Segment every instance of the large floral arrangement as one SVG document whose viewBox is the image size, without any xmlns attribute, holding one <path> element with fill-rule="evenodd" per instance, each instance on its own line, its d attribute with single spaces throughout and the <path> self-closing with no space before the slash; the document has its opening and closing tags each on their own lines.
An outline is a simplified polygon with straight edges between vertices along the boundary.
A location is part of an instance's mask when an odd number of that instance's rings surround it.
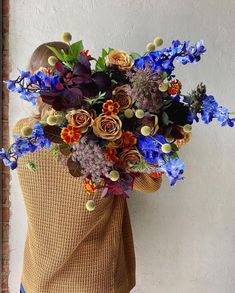
<svg viewBox="0 0 235 293">
<path fill-rule="evenodd" d="M 173 40 L 170 47 L 156 50 L 163 44 L 162 38 L 158 37 L 146 46 L 146 51 L 142 56 L 136 53 L 130 54 L 124 51 L 111 49 L 107 50 L 103 49 L 101 56 L 97 59 L 90 55 L 88 50 L 84 50 L 82 40 L 71 44 L 71 33 L 62 33 L 62 39 L 69 44 L 69 52 L 50 47 L 54 55 L 48 58 L 48 68 L 40 68 L 35 72 L 21 71 L 17 79 L 7 81 L 8 90 L 19 93 L 21 98 L 35 105 L 39 95 L 44 103 L 51 105 L 50 112 L 32 127 L 26 125 L 22 128 L 21 135 L 15 135 L 15 140 L 8 150 L 2 149 L 0 155 L 4 163 L 12 169 L 17 167 L 18 158 L 26 154 L 46 147 L 52 149 L 57 156 L 58 160 L 65 162 L 71 175 L 75 177 L 83 176 L 85 190 L 90 194 L 94 194 L 99 188 L 103 189 L 102 197 L 114 194 L 128 197 L 128 192 L 132 189 L 134 179 L 142 173 L 147 173 L 156 178 L 166 174 L 172 185 L 183 178 L 184 163 L 178 156 L 179 147 L 190 139 L 193 122 L 201 120 L 207 124 L 215 118 L 223 125 L 233 126 L 235 118 L 230 118 L 230 114 L 227 109 L 219 105 L 213 96 L 207 94 L 205 85 L 200 84 L 191 93 L 186 95 L 182 94 L 182 84 L 173 74 L 175 61 L 182 64 L 197 63 L 206 50 L 202 40 L 191 46 L 188 41 Z M 36 162 L 29 161 L 27 165 L 33 171 L 37 170 Z M 93 211 L 94 204 L 87 208 Z"/>
</svg>

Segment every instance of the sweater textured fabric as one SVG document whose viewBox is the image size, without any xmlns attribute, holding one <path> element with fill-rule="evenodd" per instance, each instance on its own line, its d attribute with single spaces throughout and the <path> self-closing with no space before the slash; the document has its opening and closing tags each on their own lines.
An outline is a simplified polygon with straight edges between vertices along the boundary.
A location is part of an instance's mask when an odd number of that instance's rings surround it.
<svg viewBox="0 0 235 293">
<path fill-rule="evenodd" d="M 76 178 L 70 175 L 67 169 L 62 167 L 60 163 L 56 161 L 46 147 L 44 149 L 30 153 L 18 159 L 17 174 L 21 188 L 26 209 L 28 227 L 24 250 L 23 267 L 21 281 L 26 293 L 128 293 L 135 285 L 135 257 L 132 232 L 128 208 L 126 199 L 120 196 L 100 197 L 100 190 L 95 198 L 97 208 L 91 212 L 87 211 L 85 207 L 87 200 L 91 199 L 83 189 L 81 178 Z M 134 189 L 145 192 L 154 192 L 160 187 L 161 179 L 155 179 L 144 173 L 134 181 Z M 22 127 L 26 125 L 32 126 L 35 121 L 29 117 L 18 121 L 12 130 L 13 134 L 19 134 Z M 37 171 L 31 171 L 26 165 L 28 161 L 34 161 L 37 165 Z"/>
</svg>

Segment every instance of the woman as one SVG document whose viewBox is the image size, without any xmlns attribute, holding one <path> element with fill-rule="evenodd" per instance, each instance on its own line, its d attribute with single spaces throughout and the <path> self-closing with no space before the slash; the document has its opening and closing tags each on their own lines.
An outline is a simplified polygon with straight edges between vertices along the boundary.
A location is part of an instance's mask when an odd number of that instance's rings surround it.
<svg viewBox="0 0 235 293">
<path fill-rule="evenodd" d="M 69 174 L 66 168 L 62 168 L 59 162 L 54 159 L 47 149 L 42 150 L 32 153 L 20 158 L 17 172 L 22 191 L 28 219 L 28 229 L 24 252 L 23 270 L 21 280 L 21 292 L 32 293 L 96 293 L 128 293 L 135 285 L 135 258 L 132 233 L 129 214 L 126 199 L 120 196 L 112 196 L 105 198 L 100 198 L 101 190 L 96 197 L 97 208 L 91 213 L 84 208 L 88 199 L 83 189 L 81 179 L 75 178 Z M 48 57 L 53 54 L 45 45 L 49 45 L 67 51 L 67 44 L 60 42 L 53 42 L 40 45 L 34 52 L 30 60 L 29 71 L 34 72 L 41 67 L 48 67 Z M 153 192 L 160 188 L 161 179 L 155 179 L 146 174 L 144 174 L 134 180 L 134 189 L 145 192 Z M 26 118 L 17 122 L 13 130 L 13 134 L 19 134 L 23 126 L 33 124 L 50 110 L 49 105 L 44 104 L 39 97 L 37 106 L 39 114 L 34 117 Z M 28 169 L 26 165 L 29 161 L 37 161 L 37 169 L 34 173 Z"/>
</svg>

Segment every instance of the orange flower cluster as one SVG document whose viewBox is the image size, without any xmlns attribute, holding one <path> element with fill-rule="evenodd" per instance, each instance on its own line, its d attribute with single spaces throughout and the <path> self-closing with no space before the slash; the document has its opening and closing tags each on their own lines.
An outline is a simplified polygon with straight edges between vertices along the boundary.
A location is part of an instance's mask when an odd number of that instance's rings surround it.
<svg viewBox="0 0 235 293">
<path fill-rule="evenodd" d="M 96 192 L 97 190 L 96 184 L 91 181 L 91 179 L 87 178 L 86 178 L 83 183 L 83 186 L 84 188 L 89 194 L 92 193 Z"/>
<path fill-rule="evenodd" d="M 117 114 L 118 113 L 120 109 L 120 104 L 119 106 L 118 102 L 114 102 L 114 101 L 110 99 L 111 100 L 107 100 L 103 105 L 103 112 L 107 115 Z"/>
<path fill-rule="evenodd" d="M 180 93 L 182 86 L 181 82 L 179 80 L 175 80 L 170 82 L 170 86 L 168 90 L 169 94 L 174 95 L 176 95 Z"/>
<path fill-rule="evenodd" d="M 76 127 L 70 124 L 69 124 L 61 130 L 61 137 L 65 143 L 70 144 L 76 143 L 81 137 L 81 133 L 79 129 Z"/>
</svg>

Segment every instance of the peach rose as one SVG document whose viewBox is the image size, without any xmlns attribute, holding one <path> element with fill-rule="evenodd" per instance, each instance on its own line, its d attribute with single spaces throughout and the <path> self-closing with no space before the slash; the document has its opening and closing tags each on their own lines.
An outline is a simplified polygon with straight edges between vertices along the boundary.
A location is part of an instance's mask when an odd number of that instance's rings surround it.
<svg viewBox="0 0 235 293">
<path fill-rule="evenodd" d="M 123 168 L 128 171 L 131 171 L 134 166 L 139 163 L 140 163 L 141 159 L 141 155 L 140 154 L 136 148 L 127 148 L 122 151 L 120 155 L 120 161 Z"/>
<path fill-rule="evenodd" d="M 69 112 L 66 116 L 66 118 L 71 125 L 78 127 L 81 132 L 83 133 L 87 131 L 88 127 L 89 127 L 92 125 L 93 121 L 92 115 L 87 111 L 83 109 L 79 109 L 77 110 L 73 110 Z"/>
<path fill-rule="evenodd" d="M 128 108 L 130 108 L 133 102 L 132 98 L 128 95 L 127 90 L 129 86 L 127 85 L 123 85 L 115 88 L 113 92 L 113 97 L 112 99 L 117 102 L 120 106 L 120 111 L 123 111 L 127 109 Z"/>
<path fill-rule="evenodd" d="M 103 113 L 96 118 L 95 119 L 93 123 L 93 130 L 95 135 L 109 141 L 113 141 L 120 138 L 122 134 L 122 129 L 121 131 L 122 123 L 122 122 L 118 116 L 113 114 L 111 115 L 107 115 Z"/>
<path fill-rule="evenodd" d="M 190 133 L 184 133 L 184 138 L 175 140 L 175 142 L 174 142 L 177 146 L 179 148 L 188 143 L 190 140 L 192 136 L 192 135 L 191 131 Z"/>
<path fill-rule="evenodd" d="M 134 60 L 132 58 L 128 53 L 124 51 L 112 50 L 108 55 L 106 61 L 107 66 L 111 66 L 113 65 L 117 66 L 119 70 L 123 70 L 125 71 L 131 69 L 134 64 Z"/>
</svg>

